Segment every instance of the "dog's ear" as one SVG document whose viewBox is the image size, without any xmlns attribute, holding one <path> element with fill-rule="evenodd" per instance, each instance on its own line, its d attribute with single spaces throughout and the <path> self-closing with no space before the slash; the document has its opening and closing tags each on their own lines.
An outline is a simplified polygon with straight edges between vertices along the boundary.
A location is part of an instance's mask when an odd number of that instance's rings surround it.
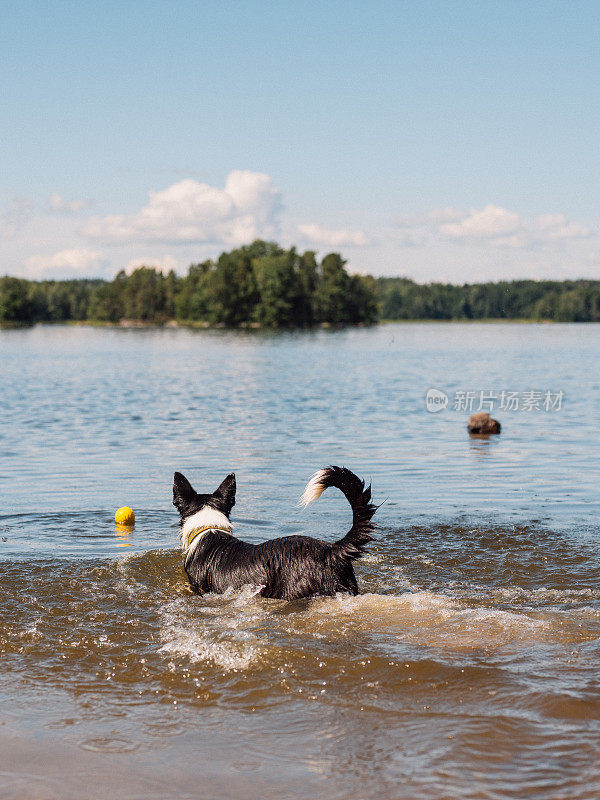
<svg viewBox="0 0 600 800">
<path fill-rule="evenodd" d="M 219 500 L 224 512 L 228 515 L 235 504 L 236 484 L 235 474 L 231 473 L 224 479 L 218 488 L 213 494 L 214 497 Z"/>
<path fill-rule="evenodd" d="M 174 472 L 173 497 L 173 504 L 183 516 L 186 509 L 197 494 L 187 479 L 179 472 Z"/>
</svg>

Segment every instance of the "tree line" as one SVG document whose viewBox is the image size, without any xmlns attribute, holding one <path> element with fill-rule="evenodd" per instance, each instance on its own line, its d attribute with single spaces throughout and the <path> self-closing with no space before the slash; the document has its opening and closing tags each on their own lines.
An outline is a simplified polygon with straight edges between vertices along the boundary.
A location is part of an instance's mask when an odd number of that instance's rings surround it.
<svg viewBox="0 0 600 800">
<path fill-rule="evenodd" d="M 199 323 L 230 326 L 252 325 L 270 327 L 306 327 L 324 323 L 335 325 L 372 324 L 377 320 L 376 283 L 374 278 L 348 274 L 341 254 L 329 253 L 319 263 L 313 250 L 300 254 L 293 248 L 287 250 L 274 243 L 257 241 L 251 244 L 222 254 L 218 259 L 191 265 L 186 277 L 179 277 L 172 271 L 166 275 L 151 267 L 139 267 L 129 275 L 121 270 L 112 281 L 94 280 L 33 281 L 8 277 L 0 278 L 0 322 L 22 324 L 39 322 L 82 321 L 115 323 L 124 319 L 160 324 L 174 319 L 181 323 Z"/>
<path fill-rule="evenodd" d="M 546 320 L 565 322 L 600 322 L 600 281 L 583 279 L 579 280 L 551 281 L 520 280 L 457 285 L 440 283 L 418 284 L 408 278 L 378 278 L 377 283 L 378 307 L 380 318 L 391 320 L 447 320 L 518 319 L 539 321 Z"/>
<path fill-rule="evenodd" d="M 313 250 L 300 254 L 293 248 L 287 250 L 272 242 L 256 241 L 250 245 L 222 253 L 218 259 L 190 265 L 187 276 L 179 277 L 172 271 L 165 275 L 152 267 L 141 267 L 128 274 L 121 270 L 112 281 L 96 280 L 30 281 L 6 276 L 0 279 L 0 324 L 78 321 L 116 323 L 123 319 L 160 324 L 173 319 L 183 324 L 198 323 L 229 326 L 306 327 L 326 323 L 334 325 L 371 324 L 380 320 L 459 320 L 504 319 L 550 320 L 570 322 L 600 321 L 600 281 L 587 280 L 565 281 L 520 281 L 458 285 L 437 283 L 419 284 L 410 279 L 349 275 L 341 254 L 330 253 L 318 261 Z"/>
</svg>

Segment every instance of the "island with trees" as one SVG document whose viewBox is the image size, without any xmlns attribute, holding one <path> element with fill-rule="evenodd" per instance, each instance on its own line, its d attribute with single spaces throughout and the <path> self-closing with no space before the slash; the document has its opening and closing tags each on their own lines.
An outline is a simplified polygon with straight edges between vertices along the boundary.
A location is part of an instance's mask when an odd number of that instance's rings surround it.
<svg viewBox="0 0 600 800">
<path fill-rule="evenodd" d="M 437 283 L 419 284 L 408 278 L 349 275 L 342 255 L 333 252 L 318 260 L 315 251 L 298 253 L 295 248 L 285 249 L 276 243 L 259 241 L 221 254 L 218 259 L 191 265 L 185 277 L 142 266 L 129 274 L 121 270 L 112 281 L 89 279 L 33 281 L 6 276 L 0 278 L 0 325 L 29 325 L 41 322 L 80 322 L 118 324 L 125 320 L 141 324 L 163 324 L 174 321 L 179 324 L 236 327 L 299 328 L 325 324 L 337 326 L 375 323 L 384 320 L 517 320 L 577 322 L 600 322 L 600 280 L 546 281 L 523 280 L 461 285 Z"/>
</svg>

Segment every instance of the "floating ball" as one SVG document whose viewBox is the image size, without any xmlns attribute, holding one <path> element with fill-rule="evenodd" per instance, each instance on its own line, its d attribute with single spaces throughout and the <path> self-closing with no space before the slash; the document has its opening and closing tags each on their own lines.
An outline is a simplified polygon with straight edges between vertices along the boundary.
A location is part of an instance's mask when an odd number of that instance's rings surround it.
<svg viewBox="0 0 600 800">
<path fill-rule="evenodd" d="M 115 521 L 118 525 L 122 525 L 132 527 L 135 523 L 135 516 L 134 512 L 131 508 L 127 507 L 121 507 L 116 511 L 115 516 Z"/>
</svg>

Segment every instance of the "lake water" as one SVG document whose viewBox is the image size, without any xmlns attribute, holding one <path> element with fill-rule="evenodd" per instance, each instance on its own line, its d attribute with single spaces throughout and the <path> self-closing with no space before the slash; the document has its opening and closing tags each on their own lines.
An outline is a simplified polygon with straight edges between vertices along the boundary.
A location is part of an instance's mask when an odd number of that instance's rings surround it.
<svg viewBox="0 0 600 800">
<path fill-rule="evenodd" d="M 56 327 L 0 331 L 0 562 L 0 653 L 3 675 L 0 718 L 0 798 L 75 799 L 299 798 L 590 798 L 600 796 L 600 513 L 599 501 L 600 325 L 403 324 L 356 330 L 281 333 Z M 171 504 L 173 470 L 183 471 L 199 491 L 213 490 L 229 471 L 237 472 L 238 496 L 232 517 L 236 535 L 254 541 L 297 532 L 333 540 L 349 529 L 349 507 L 333 489 L 305 511 L 295 505 L 311 473 L 329 463 L 345 465 L 372 482 L 380 531 L 356 570 L 362 594 L 290 603 L 259 598 L 257 586 L 219 597 L 193 595 L 187 586 L 177 541 L 177 515 Z M 483 402 L 504 425 L 500 437 L 469 438 L 465 421 Z M 113 513 L 122 504 L 135 508 L 137 525 L 130 533 L 115 529 Z M 429 414 L 425 397 L 431 387 L 447 393 L 448 407 Z"/>
</svg>

